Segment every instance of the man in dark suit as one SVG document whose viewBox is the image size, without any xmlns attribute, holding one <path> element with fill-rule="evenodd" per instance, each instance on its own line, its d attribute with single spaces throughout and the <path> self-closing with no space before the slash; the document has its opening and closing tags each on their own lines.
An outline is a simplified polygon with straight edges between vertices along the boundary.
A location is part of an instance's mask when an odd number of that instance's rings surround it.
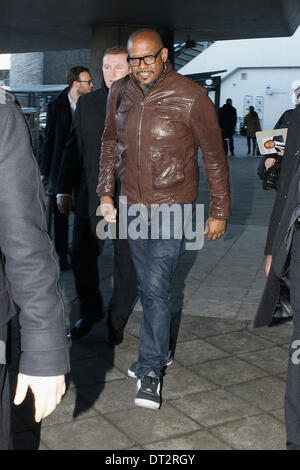
<svg viewBox="0 0 300 470">
<path fill-rule="evenodd" d="M 69 343 L 66 333 L 63 302 L 57 286 L 58 267 L 53 250 L 45 225 L 43 191 L 38 175 L 38 169 L 32 150 L 28 127 L 22 112 L 13 95 L 0 88 L 0 198 L 1 202 L 0 207 L 0 450 L 11 449 L 10 415 L 11 405 L 7 367 L 7 353 L 8 325 L 15 312 L 12 304 L 12 300 L 19 306 L 20 342 L 21 352 L 17 387 L 14 403 L 18 405 L 23 401 L 29 387 L 35 399 L 35 420 L 38 422 L 52 412 L 60 401 L 65 389 L 64 374 L 69 373 Z"/>
<path fill-rule="evenodd" d="M 59 212 L 56 204 L 57 180 L 63 153 L 75 110 L 77 101 L 80 95 L 90 92 L 94 85 L 87 67 L 77 66 L 70 69 L 67 73 L 67 82 L 69 86 L 60 94 L 56 100 L 49 104 L 47 112 L 47 120 L 44 145 L 41 160 L 41 176 L 42 182 L 46 185 L 50 183 L 52 195 L 52 204 L 54 216 L 54 237 L 55 247 L 59 260 L 60 267 L 62 271 L 68 268 L 68 217 Z"/>
<path fill-rule="evenodd" d="M 235 132 L 235 128 L 237 120 L 237 116 L 236 109 L 232 105 L 232 101 L 229 97 L 223 106 L 219 110 L 219 120 L 220 126 L 222 130 L 222 134 L 224 145 L 225 154 L 228 155 L 228 147 L 227 138 L 229 141 L 229 146 L 232 157 L 234 154 L 234 147 L 233 136 Z"/>
<path fill-rule="evenodd" d="M 104 81 L 101 88 L 92 93 L 79 98 L 75 116 L 74 125 L 66 146 L 61 167 L 58 184 L 58 195 L 57 199 L 59 210 L 64 214 L 68 214 L 69 210 L 73 207 L 71 194 L 75 188 L 75 212 L 74 229 L 71 259 L 81 311 L 81 317 L 75 324 L 71 330 L 72 339 L 77 339 L 87 334 L 96 320 L 100 320 L 104 317 L 101 295 L 99 291 L 98 257 L 103 249 L 104 241 L 97 238 L 96 233 L 97 218 L 96 211 L 99 204 L 99 199 L 96 192 L 101 146 L 101 137 L 104 127 L 108 92 L 113 82 L 125 76 L 129 72 L 126 48 L 114 47 L 107 50 L 104 55 L 102 68 Z M 112 347 L 123 342 L 124 331 L 132 306 L 137 294 L 137 283 L 134 267 L 131 259 L 128 240 L 116 239 L 114 243 L 114 288 L 108 311 L 108 341 Z M 75 181 L 79 181 L 79 186 L 75 187 Z M 78 145 L 80 152 L 75 152 Z M 77 154 L 77 159 L 72 158 Z"/>
<path fill-rule="evenodd" d="M 300 174 L 300 109 L 298 106 L 291 114 L 287 137 L 286 148 L 281 167 L 277 193 L 270 221 L 265 251 L 266 257 L 265 271 L 267 276 L 267 281 L 254 323 L 254 328 L 271 324 L 273 313 L 280 294 L 280 283 L 281 279 L 288 276 L 290 285 L 290 298 L 293 315 L 294 329 L 289 353 L 288 370 L 285 400 L 285 418 L 287 437 L 287 449 L 300 450 L 300 397 L 299 393 L 300 387 L 300 292 Z"/>
</svg>

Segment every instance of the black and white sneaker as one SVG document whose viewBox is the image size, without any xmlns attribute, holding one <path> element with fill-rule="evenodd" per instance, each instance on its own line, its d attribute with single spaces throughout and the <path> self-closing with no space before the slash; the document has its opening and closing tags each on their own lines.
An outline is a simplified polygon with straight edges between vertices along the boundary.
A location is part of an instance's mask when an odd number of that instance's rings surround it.
<svg viewBox="0 0 300 470">
<path fill-rule="evenodd" d="M 141 379 L 137 379 L 137 392 L 135 400 L 135 404 L 138 406 L 144 407 L 152 409 L 159 409 L 161 404 L 160 387 L 160 378 L 156 376 L 156 374 L 152 371 L 145 376 Z"/>
<path fill-rule="evenodd" d="M 137 378 L 136 374 L 136 370 L 137 362 L 136 360 L 128 369 L 128 376 L 132 378 Z M 168 359 L 165 366 L 166 367 L 170 366 L 172 364 L 174 357 L 175 356 L 171 355 L 171 351 L 169 351 L 169 354 Z"/>
</svg>

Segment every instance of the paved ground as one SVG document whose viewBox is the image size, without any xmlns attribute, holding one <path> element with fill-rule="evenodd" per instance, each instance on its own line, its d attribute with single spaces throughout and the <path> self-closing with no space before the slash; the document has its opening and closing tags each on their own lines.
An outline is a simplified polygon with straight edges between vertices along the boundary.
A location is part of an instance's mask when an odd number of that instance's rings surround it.
<svg viewBox="0 0 300 470">
<path fill-rule="evenodd" d="M 173 307 L 176 311 L 183 301 L 182 321 L 174 364 L 167 369 L 163 382 L 163 404 L 158 412 L 135 407 L 133 401 L 135 394 L 135 380 L 127 377 L 127 368 L 136 359 L 141 309 L 138 302 L 130 319 L 123 344 L 113 350 L 105 346 L 105 322 L 98 323 L 86 338 L 73 344 L 71 349 L 72 371 L 68 381 L 68 390 L 61 404 L 54 413 L 39 426 L 33 423 L 31 416 L 32 405 L 29 398 L 23 406 L 14 409 L 14 436 L 16 449 L 76 450 L 81 449 L 129 450 L 146 449 L 156 450 L 235 449 L 285 449 L 283 405 L 288 345 L 291 333 L 291 324 L 253 330 L 252 323 L 265 281 L 263 270 L 263 252 L 267 226 L 274 196 L 273 192 L 264 192 L 256 175 L 259 158 L 246 157 L 246 141 L 239 136 L 236 140 L 236 157 L 229 157 L 232 198 L 232 215 L 226 236 L 217 241 L 206 243 L 201 251 L 187 251 L 182 254 L 173 284 Z M 63 273 L 60 280 L 66 301 L 68 321 L 72 323 L 79 315 L 72 273 Z M 112 285 L 111 266 L 112 249 L 108 242 L 100 261 L 102 277 L 101 288 L 107 304 L 109 299 Z M 200 171 L 202 182 L 198 200 L 207 204 L 207 185 L 203 182 L 204 172 L 201 164 Z M 16 368 L 14 359 L 11 369 L 13 382 Z"/>
</svg>

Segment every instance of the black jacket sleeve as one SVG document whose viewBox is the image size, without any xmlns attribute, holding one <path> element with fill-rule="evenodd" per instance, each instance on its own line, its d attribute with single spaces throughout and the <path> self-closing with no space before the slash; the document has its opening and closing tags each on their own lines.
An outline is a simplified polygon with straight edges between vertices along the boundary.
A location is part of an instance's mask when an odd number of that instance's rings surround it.
<svg viewBox="0 0 300 470">
<path fill-rule="evenodd" d="M 55 140 L 55 103 L 49 103 L 47 110 L 47 114 L 45 134 L 45 139 L 43 145 L 40 166 L 40 171 L 41 175 L 45 176 L 49 176 L 53 155 L 54 146 Z"/>
<path fill-rule="evenodd" d="M 49 376 L 64 374 L 69 371 L 69 343 L 66 332 L 63 300 L 58 287 L 59 270 L 52 245 L 46 230 L 44 211 L 43 189 L 40 181 L 38 168 L 32 150 L 27 126 L 22 111 L 13 101 L 6 104 L 0 104 L 0 220 L 0 249 L 5 257 L 5 274 L 8 280 L 10 293 L 13 300 L 20 308 L 19 318 L 21 343 L 20 372 L 28 375 Z"/>
<path fill-rule="evenodd" d="M 83 169 L 82 152 L 82 146 L 80 126 L 80 111 L 79 106 L 80 99 L 78 102 L 74 118 L 74 122 L 70 130 L 64 151 L 60 167 L 56 192 L 64 194 L 71 194 L 74 189 L 78 187 L 80 181 L 81 173 Z"/>
</svg>

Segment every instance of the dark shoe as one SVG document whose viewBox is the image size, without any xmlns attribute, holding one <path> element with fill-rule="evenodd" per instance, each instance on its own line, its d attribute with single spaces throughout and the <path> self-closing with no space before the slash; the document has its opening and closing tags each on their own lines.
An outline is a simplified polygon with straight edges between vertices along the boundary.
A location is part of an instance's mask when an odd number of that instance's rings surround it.
<svg viewBox="0 0 300 470">
<path fill-rule="evenodd" d="M 153 409 L 159 409 L 161 405 L 160 384 L 160 378 L 156 376 L 156 374 L 152 371 L 145 376 L 141 379 L 138 379 L 137 384 L 137 392 L 135 400 L 135 405 Z"/>
<path fill-rule="evenodd" d="M 122 343 L 124 339 L 124 329 L 115 330 L 115 329 L 108 327 L 107 326 L 108 330 L 107 337 L 107 341 L 110 347 L 114 347 Z"/>
<path fill-rule="evenodd" d="M 93 318 L 95 319 L 85 318 L 80 318 L 73 326 L 70 331 L 71 338 L 72 340 L 76 340 L 81 338 L 89 333 L 93 326 L 96 322 L 102 320 L 103 317 Z"/>
<path fill-rule="evenodd" d="M 231 156 L 235 156 L 234 152 L 231 152 Z"/>
<path fill-rule="evenodd" d="M 136 361 L 129 367 L 127 373 L 128 371 L 128 376 L 132 378 L 137 378 L 136 373 L 136 371 L 137 361 Z M 174 357 L 175 356 L 171 355 L 171 351 L 169 351 L 168 359 L 164 367 L 166 368 L 167 367 L 171 365 L 174 359 Z"/>
</svg>

